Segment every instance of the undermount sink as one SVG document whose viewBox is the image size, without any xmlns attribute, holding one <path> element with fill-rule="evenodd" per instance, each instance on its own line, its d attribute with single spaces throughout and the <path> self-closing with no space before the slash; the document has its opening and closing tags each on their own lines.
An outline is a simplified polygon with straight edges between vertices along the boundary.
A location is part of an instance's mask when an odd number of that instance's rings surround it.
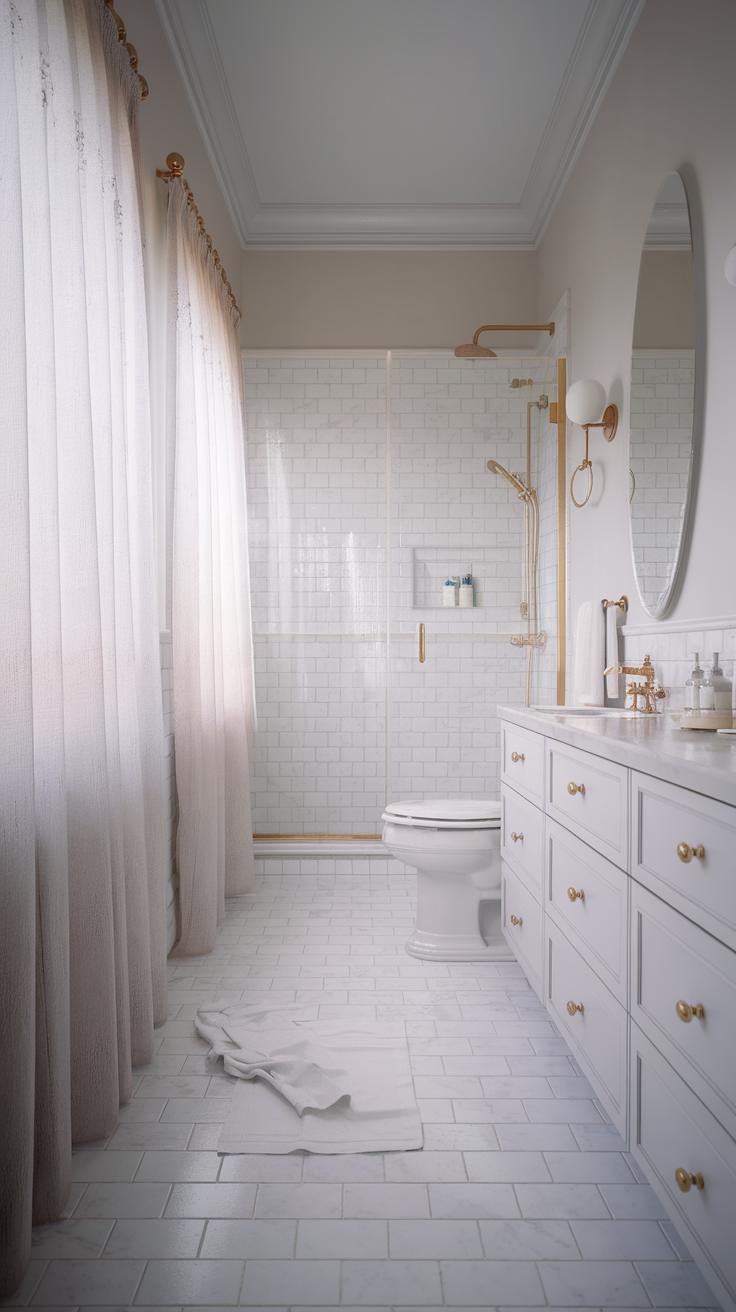
<svg viewBox="0 0 736 1312">
<path fill-rule="evenodd" d="M 539 705 L 529 708 L 533 711 L 550 715 L 582 717 L 635 718 L 642 712 L 609 707 L 581 706 L 560 706 Z"/>
</svg>

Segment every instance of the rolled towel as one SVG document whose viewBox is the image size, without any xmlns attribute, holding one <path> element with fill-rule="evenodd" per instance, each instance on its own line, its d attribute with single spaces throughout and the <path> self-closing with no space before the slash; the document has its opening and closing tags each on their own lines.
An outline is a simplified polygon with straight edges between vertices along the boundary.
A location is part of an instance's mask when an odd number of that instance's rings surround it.
<svg viewBox="0 0 736 1312">
<path fill-rule="evenodd" d="M 618 635 L 617 622 L 618 606 L 613 605 L 606 608 L 606 648 L 605 665 L 606 669 L 619 663 L 618 647 Z M 620 694 L 620 676 L 618 672 L 611 672 L 605 676 L 605 689 L 608 699 L 617 699 Z"/>
<path fill-rule="evenodd" d="M 576 631 L 573 692 L 574 705 L 604 705 L 603 687 L 604 655 L 605 645 L 603 611 L 600 601 L 587 601 L 582 603 L 578 611 Z"/>
</svg>

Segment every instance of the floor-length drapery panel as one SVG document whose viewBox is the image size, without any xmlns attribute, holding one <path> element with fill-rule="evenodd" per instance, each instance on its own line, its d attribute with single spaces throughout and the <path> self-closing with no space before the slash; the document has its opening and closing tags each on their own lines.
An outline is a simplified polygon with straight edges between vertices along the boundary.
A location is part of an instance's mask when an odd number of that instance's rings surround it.
<svg viewBox="0 0 736 1312">
<path fill-rule="evenodd" d="M 162 725 L 153 547 L 147 352 L 139 189 L 138 81 L 104 0 L 0 0 L 0 140 L 2 179 L 2 455 L 2 738 L 0 829 L 2 840 L 0 1137 L 2 1293 L 10 1293 L 22 1278 L 30 1251 L 30 1225 L 57 1218 L 69 1195 L 72 1143 L 109 1135 L 131 1087 L 131 1064 L 152 1060 L 154 1023 L 166 1013 L 162 809 Z"/>
<path fill-rule="evenodd" d="M 212 950 L 225 898 L 251 889 L 254 874 L 250 798 L 250 757 L 254 711 L 247 541 L 242 371 L 237 330 L 238 319 L 207 242 L 189 205 L 182 179 L 173 178 L 168 182 L 169 320 L 167 357 L 168 383 L 168 569 L 171 604 L 176 771 L 179 814 L 177 841 L 181 930 L 175 955 L 192 955 Z"/>
</svg>

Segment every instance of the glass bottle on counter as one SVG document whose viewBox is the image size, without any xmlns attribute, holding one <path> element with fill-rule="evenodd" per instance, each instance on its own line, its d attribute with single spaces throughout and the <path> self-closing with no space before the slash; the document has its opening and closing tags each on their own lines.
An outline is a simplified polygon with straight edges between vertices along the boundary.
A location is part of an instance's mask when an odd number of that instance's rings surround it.
<svg viewBox="0 0 736 1312">
<path fill-rule="evenodd" d="M 719 653 L 714 651 L 711 668 L 701 684 L 700 699 L 701 708 L 707 710 L 713 710 L 721 714 L 729 714 L 731 710 L 732 698 L 732 682 L 724 676 L 719 664 Z"/>
<path fill-rule="evenodd" d="M 703 670 L 699 665 L 699 653 L 695 652 L 695 664 L 690 676 L 685 683 L 685 696 L 684 703 L 686 711 L 690 711 L 696 713 L 700 710 L 700 689 L 704 676 Z"/>
</svg>

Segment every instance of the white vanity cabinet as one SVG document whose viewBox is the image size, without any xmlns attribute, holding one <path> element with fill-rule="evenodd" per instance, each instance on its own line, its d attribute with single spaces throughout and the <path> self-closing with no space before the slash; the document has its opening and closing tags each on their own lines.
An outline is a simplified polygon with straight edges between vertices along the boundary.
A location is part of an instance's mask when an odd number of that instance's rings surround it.
<svg viewBox="0 0 736 1312">
<path fill-rule="evenodd" d="M 697 762 L 686 735 L 676 736 L 665 716 L 658 721 L 589 722 L 586 732 L 575 719 L 502 709 L 502 839 L 504 934 L 632 1154 L 641 1165 L 725 1310 L 736 1312 L 736 745 L 699 741 Z"/>
</svg>

